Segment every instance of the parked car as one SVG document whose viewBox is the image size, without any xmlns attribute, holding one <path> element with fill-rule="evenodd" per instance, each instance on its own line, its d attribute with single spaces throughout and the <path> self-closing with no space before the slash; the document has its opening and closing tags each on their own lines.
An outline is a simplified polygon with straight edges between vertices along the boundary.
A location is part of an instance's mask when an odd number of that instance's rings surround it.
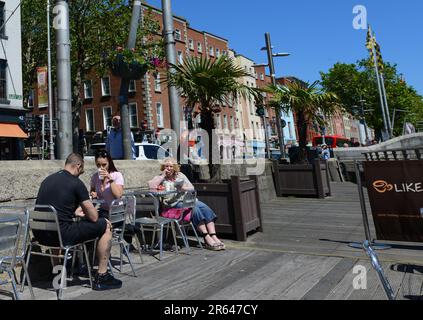
<svg viewBox="0 0 423 320">
<path fill-rule="evenodd" d="M 172 156 L 167 150 L 160 146 L 156 144 L 154 144 L 143 142 L 142 143 L 136 142 L 135 147 L 136 160 L 154 160 L 166 158 Z M 84 157 L 84 159 L 90 159 L 94 160 L 96 150 L 105 149 L 105 143 L 95 143 L 90 146 L 88 152 Z"/>
</svg>

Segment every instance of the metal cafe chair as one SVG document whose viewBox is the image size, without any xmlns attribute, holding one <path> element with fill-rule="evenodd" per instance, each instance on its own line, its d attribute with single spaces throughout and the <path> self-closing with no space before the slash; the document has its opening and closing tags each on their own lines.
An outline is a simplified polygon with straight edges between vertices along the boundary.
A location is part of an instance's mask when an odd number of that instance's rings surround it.
<svg viewBox="0 0 423 320">
<path fill-rule="evenodd" d="M 131 236 L 135 236 L 136 244 L 136 248 L 139 254 L 141 263 L 143 263 L 142 253 L 142 249 L 138 236 L 138 229 L 135 222 L 136 218 L 136 196 L 132 194 L 125 194 L 125 197 L 127 201 L 127 207 L 126 205 L 127 213 L 127 220 L 125 233 L 126 232 Z"/>
<path fill-rule="evenodd" d="M 74 254 L 83 251 L 86 262 L 88 267 L 88 271 L 91 288 L 92 288 L 92 276 L 86 244 L 95 240 L 91 240 L 73 245 L 63 245 L 62 238 L 57 213 L 54 207 L 45 205 L 36 205 L 34 209 L 30 210 L 29 223 L 30 232 L 34 235 L 45 232 L 51 234 L 55 241 L 47 242 L 33 238 L 29 243 L 29 247 L 26 265 L 27 269 L 32 255 L 46 256 L 51 258 L 53 264 L 53 258 L 63 259 L 60 286 L 58 290 L 58 299 L 61 300 L 63 296 L 63 290 L 66 286 L 67 278 L 66 266 L 70 253 Z M 40 250 L 32 250 L 36 248 Z"/>
<path fill-rule="evenodd" d="M 16 265 L 17 259 L 18 248 L 22 230 L 22 223 L 19 217 L 0 217 L 0 274 L 6 272 L 10 280 L 0 280 L 0 285 L 5 284 L 11 283 L 15 300 L 19 300 L 21 296 L 19 296 L 15 279 L 14 269 Z"/>
<path fill-rule="evenodd" d="M 0 217 L 17 217 L 21 220 L 22 226 L 22 232 L 20 244 L 16 257 L 16 266 L 22 266 L 24 273 L 23 278 L 21 282 L 21 293 L 24 290 L 25 280 L 27 281 L 31 296 L 32 299 L 35 299 L 32 286 L 27 268 L 26 267 L 25 259 L 27 252 L 28 247 L 29 229 L 29 223 L 28 225 L 29 217 L 29 211 L 26 207 L 22 206 L 14 206 L 6 205 L 4 206 L 0 206 Z"/>
<path fill-rule="evenodd" d="M 145 235 L 145 231 L 151 231 L 152 235 L 151 248 L 154 248 L 156 234 L 157 232 L 159 238 L 158 242 L 159 248 L 159 260 L 162 260 L 163 254 L 163 246 L 164 226 L 170 226 L 172 231 L 176 254 L 179 254 L 174 225 L 175 220 L 166 218 L 160 216 L 160 201 L 158 196 L 154 192 L 146 191 L 142 191 L 140 192 L 136 192 L 137 198 L 137 209 L 135 221 L 135 225 L 140 228 L 143 241 L 146 246 Z"/>
<path fill-rule="evenodd" d="M 189 209 L 176 220 L 177 225 L 181 231 L 181 234 L 184 239 L 184 242 L 188 250 L 189 244 L 187 234 L 185 228 L 191 228 L 201 249 L 203 249 L 202 243 L 198 236 L 196 229 L 193 224 L 190 218 L 188 222 L 185 218 L 187 214 L 191 213 L 192 216 L 193 211 L 196 204 L 196 200 L 197 192 L 194 190 L 189 190 L 184 193 L 181 206 L 178 207 L 184 209 Z"/>
<path fill-rule="evenodd" d="M 112 241 L 112 245 L 117 244 L 120 246 L 120 267 L 119 271 L 122 272 L 123 258 L 123 254 L 126 256 L 131 267 L 131 268 L 135 278 L 136 275 L 129 253 L 128 249 L 129 245 L 124 239 L 124 235 L 126 222 L 128 213 L 127 208 L 128 199 L 130 199 L 128 195 L 121 198 L 113 200 L 110 206 L 109 215 L 109 220 L 112 224 L 113 228 Z M 112 273 L 111 256 L 109 260 L 109 266 Z"/>
</svg>

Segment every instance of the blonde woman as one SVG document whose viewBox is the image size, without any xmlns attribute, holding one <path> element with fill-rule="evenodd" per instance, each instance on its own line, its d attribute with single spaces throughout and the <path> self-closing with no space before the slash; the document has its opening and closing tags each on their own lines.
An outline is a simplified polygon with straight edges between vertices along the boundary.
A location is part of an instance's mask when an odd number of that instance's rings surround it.
<svg viewBox="0 0 423 320">
<path fill-rule="evenodd" d="M 194 190 L 194 186 L 184 174 L 180 172 L 180 168 L 176 160 L 172 158 L 167 158 L 163 160 L 161 167 L 162 174 L 153 178 L 153 179 L 148 182 L 150 189 L 159 189 L 163 188 L 172 190 L 176 189 L 176 185 L 183 185 L 178 190 L 182 191 L 163 200 L 166 206 L 175 208 L 182 207 L 182 197 L 184 191 Z M 217 238 L 215 226 L 216 214 L 204 203 L 198 200 L 197 201 L 191 217 L 192 222 L 196 228 L 202 235 L 204 239 L 206 249 L 217 251 L 225 249 L 224 243 Z"/>
</svg>

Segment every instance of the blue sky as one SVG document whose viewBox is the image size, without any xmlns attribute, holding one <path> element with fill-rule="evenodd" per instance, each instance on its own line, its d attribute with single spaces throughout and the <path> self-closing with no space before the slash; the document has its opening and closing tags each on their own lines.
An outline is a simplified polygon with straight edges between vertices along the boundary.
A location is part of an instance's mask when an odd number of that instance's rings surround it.
<svg viewBox="0 0 423 320">
<path fill-rule="evenodd" d="M 407 82 L 423 95 L 423 0 L 299 0 L 263 0 L 259 1 L 245 0 L 172 0 L 172 13 L 186 18 L 193 28 L 210 32 L 229 40 L 229 46 L 237 52 L 246 56 L 258 63 L 267 63 L 266 53 L 259 49 L 265 45 L 264 32 L 270 32 L 274 52 L 291 52 L 289 57 L 275 58 L 275 67 L 277 76 L 294 76 L 309 82 L 320 79 L 319 71 L 326 71 L 336 62 L 354 63 L 368 54 L 365 46 L 366 30 L 354 30 L 353 25 L 353 8 L 357 5 L 366 6 L 368 22 L 372 27 L 380 44 L 384 60 L 395 63 Z M 161 0 L 147 0 L 150 4 L 161 8 Z"/>
</svg>

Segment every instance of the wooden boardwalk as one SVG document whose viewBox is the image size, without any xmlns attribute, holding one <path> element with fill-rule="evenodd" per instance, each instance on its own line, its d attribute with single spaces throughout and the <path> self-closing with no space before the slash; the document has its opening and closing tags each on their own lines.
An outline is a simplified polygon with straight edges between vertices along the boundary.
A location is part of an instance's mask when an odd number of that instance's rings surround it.
<svg viewBox="0 0 423 320">
<path fill-rule="evenodd" d="M 263 205 L 264 232 L 251 235 L 245 243 L 227 240 L 227 251 L 215 252 L 193 248 L 190 254 L 166 252 L 164 260 L 160 261 L 146 254 L 142 265 L 138 256 L 132 255 L 138 277 L 131 276 L 129 265 L 125 265 L 124 272 L 116 275 L 124 282 L 122 289 L 102 292 L 93 291 L 85 284 L 71 282 L 64 295 L 65 299 L 98 300 L 110 300 L 131 299 L 150 300 L 154 299 L 201 300 L 215 299 L 220 300 L 382 300 L 387 299 L 377 276 L 364 252 L 347 246 L 350 242 L 363 241 L 364 237 L 360 207 L 356 185 L 348 183 L 332 183 L 333 196 L 325 199 L 293 198 L 280 198 Z M 418 244 L 406 244 L 396 243 L 392 249 L 378 252 L 384 271 L 395 293 L 397 299 L 423 299 L 423 247 Z M 353 267 L 360 265 L 367 270 L 367 288 L 363 290 L 354 290 L 353 285 L 354 276 Z M 55 292 L 45 283 L 34 284 L 37 299 L 56 299 Z M 29 298 L 29 292 L 25 289 L 24 298 Z M 0 299 L 8 299 L 0 291 Z M 373 232 L 372 219 L 369 217 Z"/>
</svg>

